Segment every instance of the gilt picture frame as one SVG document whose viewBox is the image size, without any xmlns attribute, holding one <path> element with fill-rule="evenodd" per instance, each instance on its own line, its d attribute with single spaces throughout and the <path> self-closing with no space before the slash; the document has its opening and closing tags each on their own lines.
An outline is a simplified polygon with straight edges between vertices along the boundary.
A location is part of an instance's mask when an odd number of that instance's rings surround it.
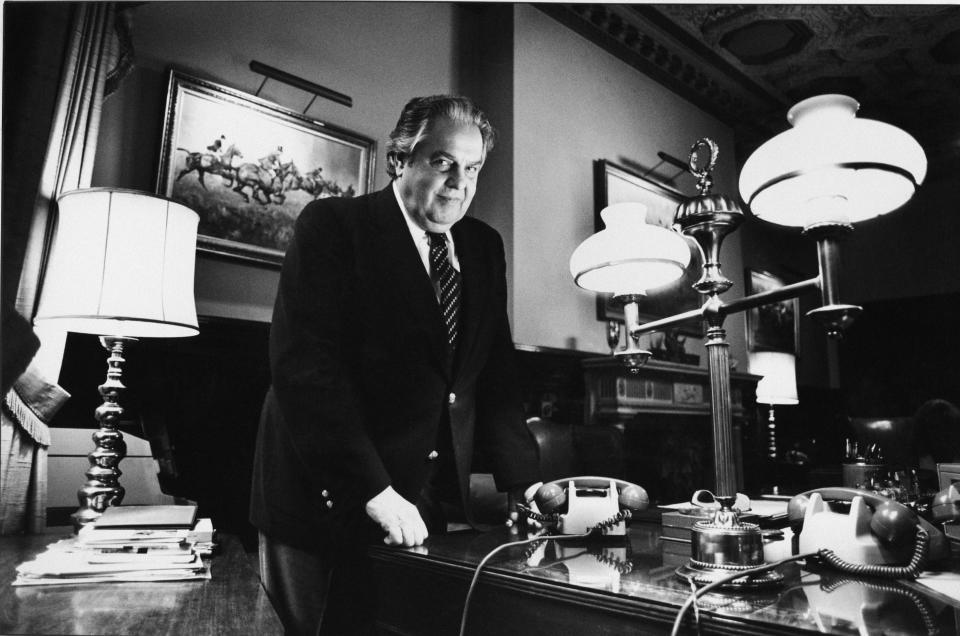
<svg viewBox="0 0 960 636">
<path fill-rule="evenodd" d="M 623 202 L 641 202 L 647 207 L 647 222 L 667 228 L 672 227 L 677 207 L 685 198 L 681 193 L 654 182 L 624 167 L 606 159 L 594 160 L 594 227 L 596 232 L 604 228 L 600 212 L 607 206 Z M 647 322 L 697 308 L 702 304 L 702 296 L 691 286 L 700 278 L 702 263 L 700 249 L 693 240 L 685 237 L 690 250 L 690 263 L 681 278 L 666 286 L 653 290 L 639 304 L 640 321 Z M 596 300 L 597 321 L 624 321 L 622 308 L 612 301 L 612 295 L 599 293 Z M 679 333 L 700 337 L 703 333 L 701 321 L 695 319 L 675 326 Z"/>
<path fill-rule="evenodd" d="M 376 143 L 371 139 L 232 88 L 173 69 L 169 70 L 165 117 L 155 192 L 185 204 L 200 215 L 197 246 L 198 252 L 278 267 L 291 238 L 295 220 L 306 204 L 317 198 L 359 196 L 372 190 Z"/>
<path fill-rule="evenodd" d="M 749 352 L 770 351 L 797 354 L 799 349 L 799 298 L 792 298 L 750 309 L 746 313 L 746 334 L 747 348 Z M 786 284 L 781 278 L 769 272 L 755 269 L 747 268 L 745 272 L 745 291 L 748 296 L 782 287 Z"/>
</svg>

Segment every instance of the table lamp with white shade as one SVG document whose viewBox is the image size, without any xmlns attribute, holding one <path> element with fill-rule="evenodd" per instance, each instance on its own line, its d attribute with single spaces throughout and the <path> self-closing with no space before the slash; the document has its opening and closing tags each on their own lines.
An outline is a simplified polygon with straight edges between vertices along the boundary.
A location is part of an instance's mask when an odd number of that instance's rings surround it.
<svg viewBox="0 0 960 636">
<path fill-rule="evenodd" d="M 796 380 L 796 359 L 794 354 L 785 352 L 761 351 L 749 353 L 749 373 L 761 376 L 756 389 L 756 402 L 769 405 L 767 454 L 770 459 L 776 459 L 777 455 L 775 405 L 795 405 L 799 403 Z"/>
<path fill-rule="evenodd" d="M 35 322 L 61 327 L 66 331 L 98 335 L 108 353 L 106 381 L 98 388 L 104 403 L 95 410 L 100 429 L 93 433 L 94 449 L 88 456 L 87 480 L 78 493 L 80 508 L 71 518 L 77 529 L 97 519 L 108 506 L 121 504 L 124 494 L 118 467 L 127 449 L 119 426 L 123 412 L 118 400 L 125 387 L 121 381 L 124 348 L 138 339 L 192 336 L 199 332 L 194 299 L 194 273 L 198 215 L 180 203 L 156 195 L 130 190 L 106 188 L 92 188 L 69 191 L 58 197 L 59 212 Z"/>
</svg>

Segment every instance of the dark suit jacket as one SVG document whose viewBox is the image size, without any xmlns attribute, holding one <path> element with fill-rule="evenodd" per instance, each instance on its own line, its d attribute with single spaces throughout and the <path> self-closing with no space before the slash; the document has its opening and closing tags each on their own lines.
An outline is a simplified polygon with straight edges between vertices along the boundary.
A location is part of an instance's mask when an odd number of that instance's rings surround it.
<svg viewBox="0 0 960 636">
<path fill-rule="evenodd" d="M 443 326 L 435 293 L 390 186 L 382 191 L 357 198 L 329 198 L 308 204 L 297 220 L 294 237 L 285 257 L 271 328 L 270 347 L 272 386 L 265 402 L 256 449 L 251 505 L 251 523 L 273 538 L 304 547 L 355 537 L 358 531 L 370 532 L 373 525 L 366 517 L 364 503 L 390 485 L 407 500 L 415 502 L 427 478 L 440 427 L 449 421 L 460 494 L 466 498 L 475 442 L 493 467 L 496 484 L 502 490 L 538 480 L 537 448 L 523 420 L 507 314 L 504 251 L 500 236 L 483 222 L 465 217 L 451 229 L 463 279 L 460 338 L 455 359 L 448 360 Z"/>
</svg>

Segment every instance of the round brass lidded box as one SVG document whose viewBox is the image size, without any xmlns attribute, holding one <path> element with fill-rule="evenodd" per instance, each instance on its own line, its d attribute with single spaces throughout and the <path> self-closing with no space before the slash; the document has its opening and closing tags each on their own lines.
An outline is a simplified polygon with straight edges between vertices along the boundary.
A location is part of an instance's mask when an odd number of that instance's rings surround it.
<svg viewBox="0 0 960 636">
<path fill-rule="evenodd" d="M 730 575 L 764 565 L 763 537 L 759 525 L 740 521 L 739 516 L 740 512 L 735 506 L 737 498 L 715 496 L 707 491 L 697 491 L 693 498 L 694 502 L 714 501 L 716 505 L 711 518 L 693 523 L 691 530 L 691 558 L 688 564 L 678 569 L 677 573 L 699 585 L 712 583 Z M 725 584 L 735 588 L 748 588 L 765 587 L 780 583 L 784 575 L 772 570 L 735 579 Z"/>
</svg>

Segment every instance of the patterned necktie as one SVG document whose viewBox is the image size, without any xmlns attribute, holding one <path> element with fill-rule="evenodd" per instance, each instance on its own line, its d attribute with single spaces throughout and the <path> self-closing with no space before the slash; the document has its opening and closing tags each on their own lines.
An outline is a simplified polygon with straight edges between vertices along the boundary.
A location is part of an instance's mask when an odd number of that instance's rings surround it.
<svg viewBox="0 0 960 636">
<path fill-rule="evenodd" d="M 431 277 L 438 290 L 439 302 L 447 332 L 447 339 L 451 351 L 455 348 L 458 334 L 458 322 L 460 310 L 461 288 L 461 274 L 454 269 L 449 259 L 445 234 L 428 232 L 430 247 L 429 257 L 431 272 Z"/>
</svg>

